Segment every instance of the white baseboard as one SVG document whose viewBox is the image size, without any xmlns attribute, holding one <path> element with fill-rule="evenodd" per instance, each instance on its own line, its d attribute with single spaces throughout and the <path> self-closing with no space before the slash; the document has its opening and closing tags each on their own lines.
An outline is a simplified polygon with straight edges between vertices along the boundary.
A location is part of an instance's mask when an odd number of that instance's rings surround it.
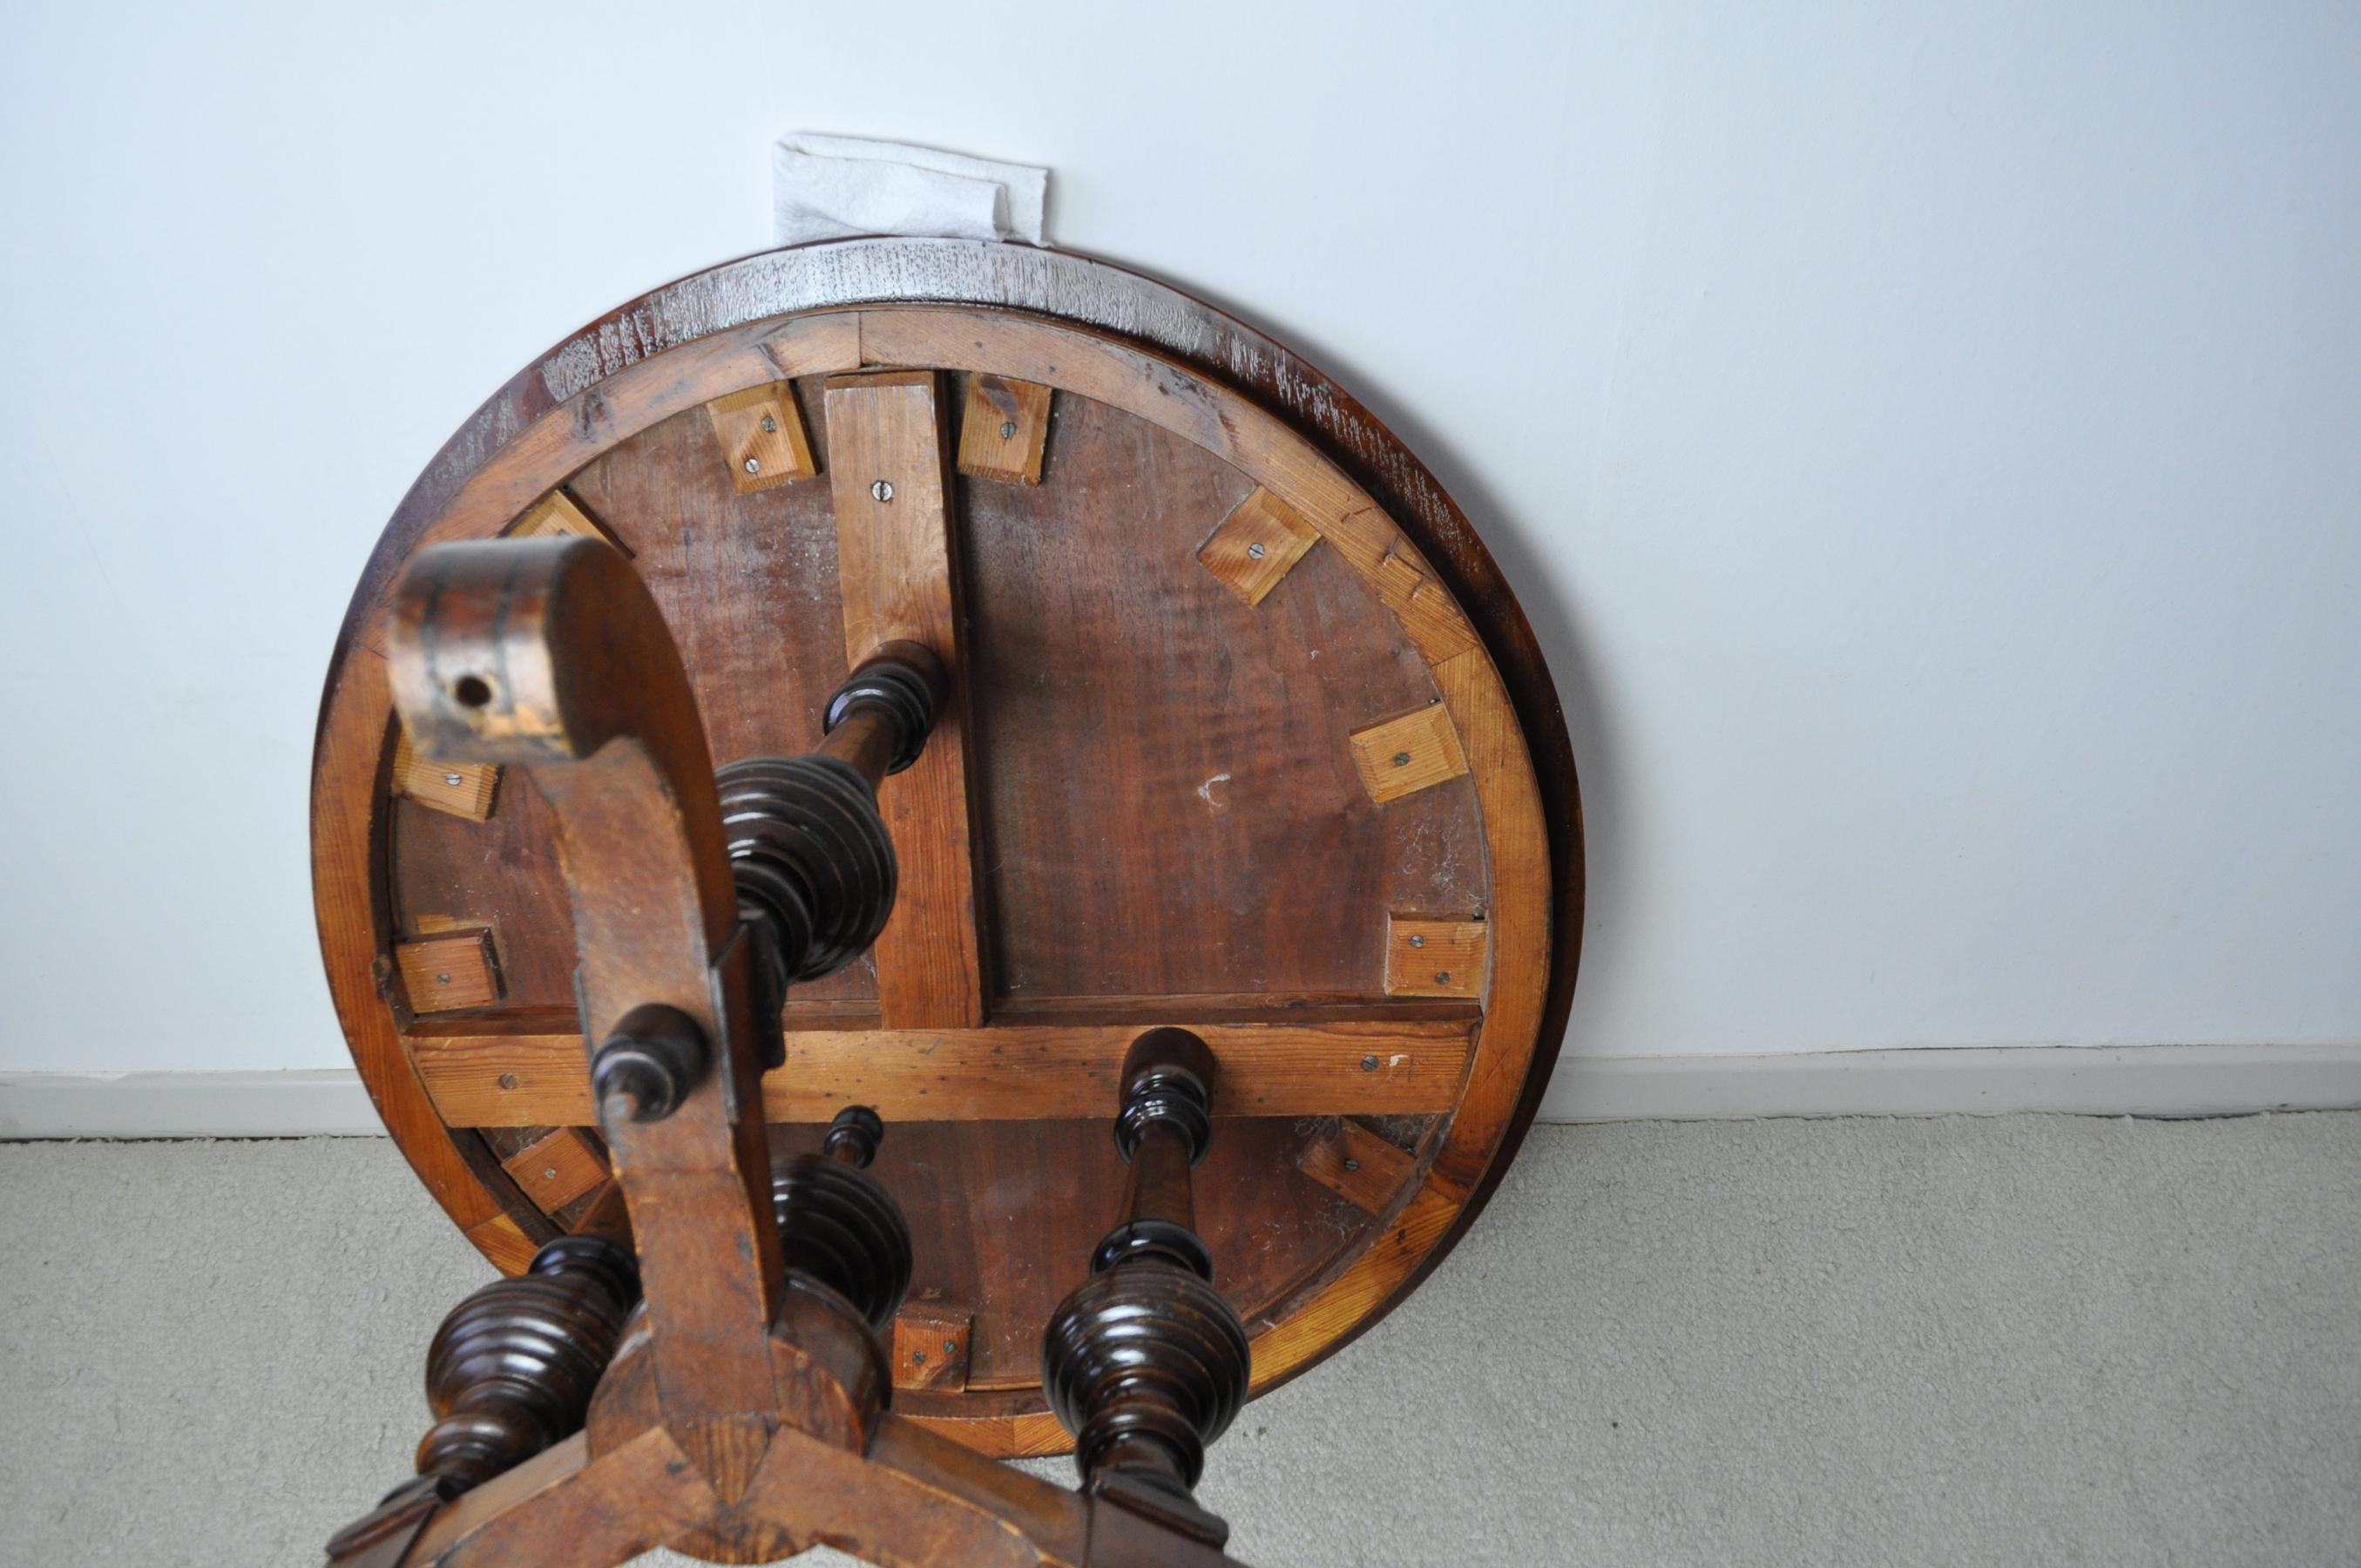
<svg viewBox="0 0 2361 1568">
<path fill-rule="evenodd" d="M 2025 1112 L 2171 1117 L 2246 1114 L 2275 1111 L 2361 1109 L 2361 1046 L 2031 1047 L 1886 1049 L 1763 1055 L 1562 1058 L 1543 1102 L 1539 1119 L 1549 1122 L 1836 1116 L 1992 1115 Z"/>
<path fill-rule="evenodd" d="M 2361 1108 L 2361 1047 L 2153 1046 L 2126 1047 L 2010 1047 L 1649 1058 L 1567 1055 L 1557 1068 L 1539 1116 L 1543 1122 L 1995 1114 L 2023 1112 L 2176 1117 Z M 0 1074 L 0 1140 L 376 1135 L 384 1130 L 353 1070 L 163 1072 L 93 1075 L 52 1073 Z"/>
<path fill-rule="evenodd" d="M 91 1138 L 239 1138 L 384 1135 L 383 1126 L 355 1069 L 344 1069 L 306 1071 L 142 1072 L 115 1074 L 0 1073 L 0 1140 Z"/>
</svg>

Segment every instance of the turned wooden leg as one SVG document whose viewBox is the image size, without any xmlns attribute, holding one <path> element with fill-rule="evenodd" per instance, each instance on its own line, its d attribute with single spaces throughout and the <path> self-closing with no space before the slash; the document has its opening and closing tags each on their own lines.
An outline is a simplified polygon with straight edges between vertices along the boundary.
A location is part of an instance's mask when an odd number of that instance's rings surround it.
<svg viewBox="0 0 2361 1568">
<path fill-rule="evenodd" d="M 540 1249 L 525 1275 L 494 1281 L 471 1294 L 448 1314 L 431 1343 L 425 1387 L 435 1420 L 417 1450 L 417 1478 L 389 1494 L 378 1509 L 329 1542 L 330 1563 L 355 1567 L 394 1563 L 438 1507 L 516 1466 L 582 1429 L 593 1392 L 614 1354 L 626 1317 L 640 1297 L 637 1268 L 630 1252 L 600 1236 L 578 1234 L 556 1238 Z"/>
<path fill-rule="evenodd" d="M 942 699 L 945 679 L 939 660 L 921 645 L 900 642 L 889 644 L 847 676 L 826 707 L 827 736 L 819 751 L 796 757 L 752 757 L 720 768 L 716 779 L 741 925 L 752 938 L 756 1056 L 766 1069 L 785 1061 L 778 1007 L 789 985 L 818 979 L 851 962 L 873 944 L 893 911 L 897 889 L 897 861 L 875 797 L 882 779 L 910 765 L 921 754 Z"/>
<path fill-rule="evenodd" d="M 884 1127 L 873 1111 L 858 1105 L 837 1113 L 821 1153 L 801 1155 L 773 1168 L 773 1189 L 784 1266 L 844 1296 L 874 1334 L 891 1321 L 909 1287 L 913 1265 L 912 1243 L 905 1216 L 884 1186 L 866 1169 L 883 1138 Z"/>
<path fill-rule="evenodd" d="M 1227 1525 L 1192 1500 L 1207 1445 L 1224 1431 L 1246 1399 L 1250 1363 L 1248 1342 L 1236 1312 L 1213 1287 L 1211 1254 L 1194 1229 L 1191 1171 L 1209 1142 L 1213 1057 L 1200 1038 L 1185 1030 L 1163 1027 L 1139 1036 L 1125 1058 L 1115 1141 L 1130 1169 L 1123 1217 L 1093 1252 L 1093 1275 L 1060 1303 L 1044 1336 L 1043 1385 L 1053 1409 L 1076 1440 L 1076 1458 L 1087 1492 L 1216 1548 L 1227 1540 Z"/>
</svg>

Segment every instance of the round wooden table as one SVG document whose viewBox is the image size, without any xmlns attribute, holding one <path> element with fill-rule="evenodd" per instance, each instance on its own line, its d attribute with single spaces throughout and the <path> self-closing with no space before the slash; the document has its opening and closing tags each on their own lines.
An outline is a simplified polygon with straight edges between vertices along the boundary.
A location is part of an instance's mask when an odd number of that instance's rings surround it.
<svg viewBox="0 0 2361 1568">
<path fill-rule="evenodd" d="M 1400 1301 L 1470 1224 L 1524 1135 L 1551 1069 L 1573 990 L 1582 912 L 1582 837 L 1573 759 L 1548 673 L 1518 603 L 1467 520 L 1413 455 L 1333 381 L 1257 331 L 1160 282 L 1070 253 L 971 242 L 873 238 L 763 253 L 683 279 L 591 323 L 500 388 L 434 458 L 387 528 L 355 595 L 329 666 L 313 768 L 313 865 L 324 960 L 355 1059 L 390 1132 L 434 1195 L 488 1257 L 511 1272 L 600 1204 L 609 1183 L 574 1008 L 575 935 L 543 804 L 524 779 L 412 757 L 389 707 L 382 623 L 390 588 L 416 550 L 440 541 L 566 531 L 626 551 L 678 641 L 718 764 L 817 745 L 825 704 L 884 598 L 922 580 L 962 699 L 917 764 L 882 792 L 901 865 L 900 901 L 873 953 L 788 998 L 786 1062 L 763 1082 L 774 1151 L 804 1151 L 846 1104 L 873 1106 L 889 1130 L 874 1169 L 909 1215 L 915 1285 L 892 1330 L 896 1405 L 992 1454 L 1057 1453 L 1068 1442 L 1039 1389 L 1041 1328 L 1113 1215 L 1124 1177 L 1107 1131 L 1125 1046 L 1148 1026 L 1184 1025 L 1218 1054 L 1217 1132 L 1197 1176 L 1197 1220 L 1251 1340 L 1257 1394 L 1324 1356 Z"/>
</svg>

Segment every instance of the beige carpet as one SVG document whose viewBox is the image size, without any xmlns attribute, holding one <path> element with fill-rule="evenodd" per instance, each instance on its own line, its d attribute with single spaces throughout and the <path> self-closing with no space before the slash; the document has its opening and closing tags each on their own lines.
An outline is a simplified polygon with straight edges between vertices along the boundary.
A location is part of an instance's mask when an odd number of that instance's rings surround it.
<svg viewBox="0 0 2361 1568">
<path fill-rule="evenodd" d="M 2053 1118 L 1631 1124 L 1542 1129 L 1477 1230 L 1411 1303 L 1345 1354 L 1250 1409 L 1213 1454 L 1204 1499 L 1233 1520 L 1237 1555 L 1257 1564 L 2361 1563 L 2361 1113 L 2187 1123 Z M 381 1140 L 0 1146 L 0 1564 L 314 1564 L 322 1540 L 402 1475 L 424 1420 L 419 1360 L 442 1312 L 488 1274 Z"/>
</svg>

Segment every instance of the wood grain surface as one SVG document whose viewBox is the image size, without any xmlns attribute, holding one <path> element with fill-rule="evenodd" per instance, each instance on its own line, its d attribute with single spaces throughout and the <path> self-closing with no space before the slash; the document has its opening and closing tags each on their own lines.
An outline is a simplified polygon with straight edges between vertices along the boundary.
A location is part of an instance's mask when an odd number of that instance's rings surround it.
<svg viewBox="0 0 2361 1568">
<path fill-rule="evenodd" d="M 765 1111 L 818 1117 L 833 1103 L 818 1055 L 871 1091 L 1017 1114 L 1040 1103 L 1003 1085 L 1108 1073 L 1127 1022 L 1191 1020 L 1189 996 L 1324 998 L 1321 1025 L 1394 1027 L 1389 1006 L 1466 1006 L 1448 1088 L 1371 1080 L 1256 1126 L 1272 1175 L 1205 1174 L 1202 1204 L 1229 1217 L 1214 1244 L 1255 1335 L 1257 1389 L 1307 1365 L 1371 1322 L 1431 1267 L 1491 1188 L 1536 1103 L 1570 990 L 1580 914 L 1579 803 L 1546 672 L 1512 597 L 1450 498 L 1351 398 L 1263 337 L 1162 286 L 1080 258 L 946 242 L 859 242 L 736 263 L 606 316 L 510 384 L 419 481 L 358 588 L 324 697 L 313 806 L 324 952 L 354 1055 L 404 1150 L 463 1228 L 507 1263 L 550 1224 L 471 1129 L 436 1113 L 441 1096 L 493 1127 L 575 1122 L 491 1109 L 504 1069 L 460 1083 L 437 1055 L 510 1039 L 564 1041 L 580 1074 L 578 1030 L 516 1031 L 536 1010 L 570 1009 L 573 930 L 533 791 L 502 787 L 481 823 L 393 796 L 375 609 L 396 566 L 425 539 L 489 536 L 560 492 L 628 543 L 680 647 L 719 759 L 807 750 L 853 639 L 840 579 L 840 482 L 740 493 L 719 452 L 708 402 L 787 382 L 817 453 L 836 448 L 822 377 L 918 370 L 969 409 L 983 377 L 1054 389 L 1054 448 L 1037 485 L 970 476 L 942 483 L 947 553 L 967 602 L 954 623 L 972 714 L 971 847 L 979 923 L 976 1022 L 888 1036 L 873 1062 L 850 1048 L 878 1030 L 877 974 L 866 962 L 798 992 L 793 1032 L 812 1085 Z M 1005 1299 L 1029 1326 L 978 1310 L 976 1376 L 964 1393 L 913 1394 L 913 1411 L 990 1449 L 1038 1451 L 1059 1438 L 1024 1387 L 1027 1345 L 1105 1217 L 1071 1187 L 1024 1196 L 1013 1228 L 980 1197 L 1030 1161 L 1087 1170 L 1104 1136 L 1085 1123 L 941 1117 L 888 1135 L 928 1158 L 889 1178 L 948 1300 Z M 462 911 L 504 931 L 502 1013 L 419 1026 L 379 1000 L 373 967 L 420 931 L 413 911 Z M 1388 997 L 1391 915 L 1485 924 L 1487 958 L 1478 991 L 1441 1003 Z M 1258 491 L 1317 535 L 1257 604 L 1213 573 L 1200 550 Z M 1464 765 L 1412 792 L 1375 799 L 1351 738 L 1390 716 L 1438 715 Z M 1356 1115 L 1405 1137 L 1388 1194 L 1359 1179 L 1347 1199 L 1321 1161 Z M 1301 1092 L 1306 1016 L 1234 1047 Z M 936 1033 L 972 1041 L 1002 1035 L 1052 1073 L 997 1075 Z M 895 1066 L 951 1053 L 934 1089 Z M 897 304 L 912 291 L 960 306 Z"/>
</svg>

